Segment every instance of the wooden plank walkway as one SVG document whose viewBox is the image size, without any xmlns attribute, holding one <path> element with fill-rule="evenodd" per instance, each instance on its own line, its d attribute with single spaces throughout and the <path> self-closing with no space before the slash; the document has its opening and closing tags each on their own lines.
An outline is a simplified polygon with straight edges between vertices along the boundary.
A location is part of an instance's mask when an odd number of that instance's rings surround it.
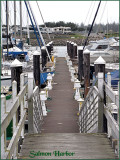
<svg viewBox="0 0 120 160">
<path fill-rule="evenodd" d="M 42 133 L 40 134 L 30 134 L 25 136 L 20 154 L 19 155 L 18 159 L 116 159 L 116 157 L 108 139 L 107 138 L 106 134 L 80 134 L 78 128 L 79 128 L 77 123 L 78 121 L 77 113 L 78 111 L 78 104 L 73 98 L 73 84 L 70 80 L 70 74 L 64 58 L 57 58 L 56 69 L 56 73 L 54 79 L 54 83 L 53 88 L 50 92 L 49 90 L 49 95 L 50 97 L 51 95 L 52 99 L 51 101 L 47 101 L 47 109 L 50 111 L 46 117 L 44 117 L 44 123 L 42 129 Z"/>
<path fill-rule="evenodd" d="M 56 73 L 53 80 L 55 84 L 54 83 L 53 88 L 50 92 L 49 90 L 49 95 L 52 99 L 51 101 L 47 101 L 47 108 L 49 112 L 48 113 L 47 117 L 44 117 L 44 122 L 42 130 L 43 133 L 77 133 L 79 132 L 78 119 L 77 113 L 78 111 L 78 102 L 73 99 L 74 90 L 73 89 L 73 84 L 70 79 L 71 79 L 70 75 L 65 58 L 57 58 L 56 63 Z"/>
<path fill-rule="evenodd" d="M 39 134 L 29 135 L 25 136 L 24 145 L 23 143 L 22 149 L 20 154 L 19 159 L 65 159 L 114 159 L 116 158 L 113 150 L 108 139 L 107 139 L 105 134 L 89 134 L 71 133 L 41 133 L 43 134 Z M 69 154 L 69 155 L 65 152 L 73 153 L 73 156 Z M 55 154 L 55 150 L 56 152 L 56 157 Z M 58 150 L 59 152 L 59 157 L 58 154 Z"/>
</svg>

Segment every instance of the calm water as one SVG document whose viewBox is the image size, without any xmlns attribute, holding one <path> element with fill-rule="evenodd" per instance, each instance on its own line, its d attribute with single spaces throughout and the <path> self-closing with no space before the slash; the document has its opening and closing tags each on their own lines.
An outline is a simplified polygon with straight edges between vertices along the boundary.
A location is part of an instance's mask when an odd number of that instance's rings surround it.
<svg viewBox="0 0 120 160">
<path fill-rule="evenodd" d="M 54 46 L 54 50 L 57 54 L 58 57 L 65 57 L 65 53 L 67 52 L 67 47 L 65 46 Z"/>
</svg>

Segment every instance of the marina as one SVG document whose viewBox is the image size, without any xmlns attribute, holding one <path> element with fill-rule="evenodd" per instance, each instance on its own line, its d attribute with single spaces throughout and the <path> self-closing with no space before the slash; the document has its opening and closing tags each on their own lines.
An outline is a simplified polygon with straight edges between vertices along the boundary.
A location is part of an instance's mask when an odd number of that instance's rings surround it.
<svg viewBox="0 0 120 160">
<path fill-rule="evenodd" d="M 29 33 L 27 39 L 28 43 L 23 43 L 22 38 L 22 30 L 20 30 L 20 39 L 15 39 L 14 44 L 13 44 L 8 40 L 9 36 L 4 36 L 1 38 L 7 38 L 7 43 L 2 46 L 1 73 L 1 159 L 119 159 L 119 91 L 120 86 L 119 69 L 119 38 L 115 37 L 105 38 L 93 41 L 88 40 L 92 30 L 96 16 L 100 6 L 101 0 L 98 4 L 95 16 L 91 25 L 88 31 L 88 35 L 84 39 L 84 43 L 77 44 L 72 37 L 71 40 L 65 40 L 65 45 L 54 46 L 54 41 L 52 41 L 49 34 L 53 31 L 45 26 L 46 30 L 42 28 L 42 33 L 39 27 L 33 11 L 30 2 L 24 1 L 28 16 L 34 31 L 35 36 L 37 40 L 38 45 L 33 46 L 29 44 Z M 72 32 L 71 27 L 53 27 L 58 29 L 55 34 L 62 36 Z M 45 41 L 42 34 L 48 34 L 49 43 Z M 20 29 L 22 29 L 22 22 L 20 18 Z M 6 1 L 6 17 L 7 15 L 7 7 L 8 3 Z M 8 24 L 9 15 L 6 19 Z M 14 7 L 17 5 L 14 1 Z M 15 30 L 14 37 L 17 32 Z M 20 17 L 22 13 L 20 10 Z M 50 33 L 47 33 L 48 29 Z M 27 27 L 28 34 L 29 32 Z"/>
</svg>

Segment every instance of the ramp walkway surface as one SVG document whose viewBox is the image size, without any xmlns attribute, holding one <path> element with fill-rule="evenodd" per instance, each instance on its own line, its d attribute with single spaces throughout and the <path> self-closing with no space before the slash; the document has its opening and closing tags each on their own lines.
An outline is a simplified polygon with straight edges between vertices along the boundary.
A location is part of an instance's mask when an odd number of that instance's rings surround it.
<svg viewBox="0 0 120 160">
<path fill-rule="evenodd" d="M 19 158 L 22 159 L 69 159 L 114 159 L 116 158 L 113 150 L 108 139 L 107 139 L 105 134 L 89 134 L 71 133 L 41 133 L 43 134 L 38 134 L 30 135 L 26 136 L 22 148 Z"/>
<path fill-rule="evenodd" d="M 53 88 L 50 92 L 49 90 L 49 96 L 53 99 L 47 102 L 48 115 L 44 118 L 44 122 L 42 128 L 42 133 L 40 134 L 29 134 L 25 136 L 21 150 L 18 159 L 74 159 L 116 159 L 116 157 L 114 151 L 111 146 L 109 139 L 108 139 L 106 134 L 79 133 L 78 118 L 77 114 L 78 110 L 78 103 L 73 99 L 73 95 L 74 91 L 73 88 L 73 84 L 70 80 L 70 74 L 66 63 L 65 58 L 57 58 L 56 67 L 56 73 L 53 80 L 54 84 L 53 83 Z"/>
<path fill-rule="evenodd" d="M 47 117 L 44 117 L 44 122 L 42 130 L 43 133 L 77 133 L 79 132 L 78 119 L 77 113 L 78 111 L 78 102 L 73 99 L 74 90 L 73 89 L 73 84 L 71 81 L 70 73 L 68 70 L 67 64 L 65 58 L 60 58 L 60 57 L 56 59 L 56 64 L 55 75 L 53 79 L 53 88 L 50 92 L 49 90 L 49 96 L 53 99 L 49 101 L 47 101 L 47 105 L 48 113 Z"/>
</svg>

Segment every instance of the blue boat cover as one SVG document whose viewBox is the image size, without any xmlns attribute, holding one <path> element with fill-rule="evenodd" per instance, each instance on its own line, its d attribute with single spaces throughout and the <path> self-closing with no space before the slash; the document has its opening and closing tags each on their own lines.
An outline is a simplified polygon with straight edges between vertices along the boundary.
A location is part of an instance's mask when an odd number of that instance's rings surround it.
<svg viewBox="0 0 120 160">
<path fill-rule="evenodd" d="M 47 75 L 48 73 L 53 74 L 55 72 L 42 72 L 44 73 L 40 73 L 40 81 L 41 85 L 44 84 L 47 80 Z"/>
<path fill-rule="evenodd" d="M 120 70 L 116 70 L 112 72 L 110 72 L 111 74 L 111 85 L 116 86 L 118 85 L 119 77 L 119 72 Z M 107 80 L 107 74 L 105 74 L 106 82 Z"/>
</svg>

